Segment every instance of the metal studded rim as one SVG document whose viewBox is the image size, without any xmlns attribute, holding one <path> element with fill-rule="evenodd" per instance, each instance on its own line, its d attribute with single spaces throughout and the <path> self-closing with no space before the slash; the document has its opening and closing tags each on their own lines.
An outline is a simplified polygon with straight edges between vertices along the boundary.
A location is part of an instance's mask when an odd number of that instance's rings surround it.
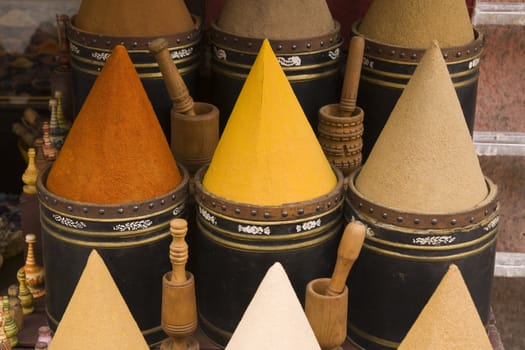
<svg viewBox="0 0 525 350">
<path fill-rule="evenodd" d="M 189 194 L 189 174 L 186 168 L 178 163 L 178 165 L 182 178 L 181 183 L 174 189 L 163 195 L 143 201 L 137 202 L 131 202 L 111 205 L 107 204 L 102 205 L 69 200 L 58 196 L 50 192 L 44 185 L 51 167 L 51 163 L 44 170 L 37 180 L 38 197 L 40 202 L 56 211 L 87 218 L 110 219 L 123 219 L 127 217 L 136 217 L 166 210 L 170 207 L 186 201 Z"/>
<path fill-rule="evenodd" d="M 272 48 L 276 54 L 290 54 L 307 51 L 315 51 L 332 47 L 341 44 L 343 39 L 340 33 L 340 25 L 338 21 L 334 20 L 334 28 L 331 32 L 321 36 L 309 38 L 303 38 L 292 40 L 269 39 Z M 253 38 L 237 36 L 223 31 L 218 27 L 216 21 L 211 23 L 210 40 L 219 44 L 226 45 L 234 49 L 251 52 L 258 52 L 261 45 L 264 39 L 258 38 Z"/>
<path fill-rule="evenodd" d="M 129 50 L 145 50 L 149 51 L 149 43 L 156 38 L 163 37 L 168 43 L 169 47 L 175 46 L 180 46 L 200 41 L 202 28 L 202 22 L 201 18 L 197 16 L 193 16 L 194 22 L 194 26 L 190 31 L 180 33 L 154 36 L 142 37 L 138 36 L 134 37 L 122 36 L 113 36 L 94 33 L 85 31 L 73 25 L 75 15 L 70 19 L 67 23 L 67 34 L 68 38 L 77 42 L 90 46 L 111 49 L 117 45 L 123 45 Z"/>
<path fill-rule="evenodd" d="M 391 45 L 374 41 L 363 36 L 365 39 L 365 55 L 367 55 L 389 59 L 393 59 L 397 61 L 417 63 L 422 57 L 426 50 L 426 49 L 409 48 Z M 473 28 L 475 39 L 470 43 L 466 45 L 458 47 L 441 48 L 444 60 L 449 63 L 471 59 L 480 55 L 484 45 L 484 34 Z M 360 19 L 352 24 L 352 35 L 361 35 L 358 30 Z"/>
<path fill-rule="evenodd" d="M 355 180 L 360 170 L 356 170 L 349 176 L 345 202 L 356 211 L 381 222 L 394 225 L 408 228 L 427 229 L 442 229 L 469 226 L 477 223 L 490 216 L 499 209 L 498 194 L 497 187 L 489 178 L 485 177 L 486 182 L 489 192 L 486 198 L 474 208 L 470 210 L 456 213 L 438 214 L 416 213 L 404 212 L 383 206 L 366 199 L 359 192 L 355 186 Z"/>
<path fill-rule="evenodd" d="M 343 203 L 344 199 L 344 194 L 343 183 L 344 177 L 341 171 L 337 167 L 332 167 L 337 177 L 337 185 L 330 193 L 311 200 L 301 202 L 285 204 L 277 206 L 262 206 L 236 202 L 215 195 L 206 190 L 202 184 L 202 180 L 207 169 L 207 166 L 202 166 L 194 176 L 195 194 L 195 199 L 202 206 L 225 215 L 241 219 L 266 221 L 287 220 L 293 220 L 319 214 L 332 210 Z"/>
</svg>

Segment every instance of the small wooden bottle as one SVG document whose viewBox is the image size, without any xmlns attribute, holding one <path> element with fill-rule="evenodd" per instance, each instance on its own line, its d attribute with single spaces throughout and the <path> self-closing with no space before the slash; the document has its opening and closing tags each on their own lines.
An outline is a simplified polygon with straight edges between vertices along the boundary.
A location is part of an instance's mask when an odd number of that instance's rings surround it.
<svg viewBox="0 0 525 350">
<path fill-rule="evenodd" d="M 19 283 L 19 292 L 18 296 L 21 302 L 23 313 L 23 315 L 27 315 L 33 313 L 34 309 L 33 302 L 33 296 L 27 287 L 26 281 L 26 277 L 24 267 L 23 267 L 18 270 L 17 275 L 17 279 Z"/>
<path fill-rule="evenodd" d="M 12 347 L 15 347 L 18 343 L 18 336 L 17 338 L 18 330 L 16 324 L 11 316 L 9 312 L 9 301 L 8 296 L 3 296 L 2 301 L 3 308 L 4 326 L 4 330 L 6 335 L 10 342 Z"/>
<path fill-rule="evenodd" d="M 173 219 L 170 223 L 170 231 L 173 237 L 173 241 L 170 245 L 170 258 L 172 265 L 172 271 L 166 273 L 163 277 L 162 307 L 161 318 L 161 325 L 164 331 L 169 337 L 161 344 L 161 350 L 197 350 L 200 348 L 199 344 L 192 336 L 197 328 L 197 314 L 194 277 L 191 273 L 185 270 L 185 266 L 188 258 L 188 247 L 184 239 L 187 232 L 187 222 L 183 219 Z"/>
<path fill-rule="evenodd" d="M 24 269 L 26 276 L 26 282 L 27 286 L 34 298 L 38 298 L 45 295 L 44 278 L 44 271 L 43 267 L 36 264 L 34 253 L 34 245 L 36 241 L 36 236 L 33 234 L 28 234 L 25 236 L 25 240 L 28 245 L 27 255 L 24 267 Z"/>
<path fill-rule="evenodd" d="M 29 194 L 36 194 L 37 192 L 36 187 L 36 183 L 38 174 L 38 170 L 35 163 L 36 153 L 35 148 L 29 148 L 27 153 L 28 157 L 28 165 L 25 170 L 22 176 L 22 180 L 24 184 L 23 188 L 23 192 Z"/>
<path fill-rule="evenodd" d="M 12 347 L 10 342 L 5 332 L 4 327 L 5 321 L 4 317 L 3 312 L 0 312 L 0 350 L 12 350 Z"/>
<path fill-rule="evenodd" d="M 23 327 L 23 312 L 20 299 L 18 297 L 19 289 L 16 285 L 12 285 L 8 287 L 9 307 L 10 313 L 16 324 L 20 332 Z"/>
</svg>

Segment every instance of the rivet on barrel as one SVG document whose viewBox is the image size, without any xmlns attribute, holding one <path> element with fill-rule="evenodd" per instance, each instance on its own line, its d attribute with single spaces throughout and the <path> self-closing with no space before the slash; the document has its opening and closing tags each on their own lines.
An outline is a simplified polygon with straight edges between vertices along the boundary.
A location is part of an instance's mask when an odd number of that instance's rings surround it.
<svg viewBox="0 0 525 350">
<path fill-rule="evenodd" d="M 96 39 L 92 39 L 92 44 L 96 44 L 97 42 L 97 40 Z"/>
<path fill-rule="evenodd" d="M 138 42 L 135 41 L 132 43 L 133 47 L 137 47 L 138 46 Z"/>
<path fill-rule="evenodd" d="M 282 50 L 283 46 L 282 45 L 278 45 L 277 48 L 277 50 Z"/>
<path fill-rule="evenodd" d="M 101 216 L 102 215 L 105 213 L 105 210 L 101 208 L 101 209 L 98 210 L 98 212 Z"/>
<path fill-rule="evenodd" d="M 320 46 L 324 46 L 324 41 L 321 41 L 320 44 Z"/>
<path fill-rule="evenodd" d="M 415 218 L 413 222 L 415 222 L 413 223 L 417 225 L 420 224 L 420 219 L 416 218 Z"/>
<path fill-rule="evenodd" d="M 292 49 L 295 50 L 297 49 L 297 45 L 293 44 L 295 45 L 292 45 Z"/>
<path fill-rule="evenodd" d="M 400 58 L 404 58 L 405 57 L 405 53 L 403 52 L 400 53 Z"/>
<path fill-rule="evenodd" d="M 469 223 L 473 223 L 475 220 L 474 216 L 473 218 L 472 216 L 469 221 L 471 222 Z"/>
<path fill-rule="evenodd" d="M 307 48 L 311 48 L 311 44 L 309 41 L 306 45 Z"/>
<path fill-rule="evenodd" d="M 89 208 L 85 207 L 81 210 L 85 213 L 88 213 L 88 209 Z"/>
<path fill-rule="evenodd" d="M 176 41 L 178 44 L 179 44 L 181 40 L 179 39 L 181 38 L 177 38 Z"/>
<path fill-rule="evenodd" d="M 148 206 L 151 210 L 154 206 L 154 203 L 151 202 L 151 204 L 150 202 Z"/>
<path fill-rule="evenodd" d="M 471 52 L 470 49 L 467 49 L 466 52 L 467 55 L 470 55 Z"/>
<path fill-rule="evenodd" d="M 445 54 L 444 52 L 443 57 L 445 60 L 448 58 L 448 54 L 446 53 Z"/>
<path fill-rule="evenodd" d="M 160 202 L 161 205 L 165 205 L 165 201 L 163 198 Z"/>
<path fill-rule="evenodd" d="M 283 211 L 281 215 L 283 216 L 281 217 L 287 217 L 288 216 L 288 212 L 287 211 Z"/>
<path fill-rule="evenodd" d="M 374 212 L 374 208 L 370 207 L 372 208 L 369 208 L 369 212 L 372 213 Z"/>
<path fill-rule="evenodd" d="M 382 214 L 382 217 L 385 219 L 389 218 L 388 217 L 388 215 L 386 212 Z"/>
<path fill-rule="evenodd" d="M 171 197 L 174 202 L 176 199 L 176 195 L 172 195 L 172 197 Z"/>
<path fill-rule="evenodd" d="M 192 35 L 188 35 L 187 38 L 188 41 L 190 41 L 192 37 L 190 36 Z"/>
<path fill-rule="evenodd" d="M 57 199 L 53 199 L 52 203 L 53 201 L 53 204 L 57 204 Z"/>
<path fill-rule="evenodd" d="M 332 203 L 330 200 L 327 204 L 327 206 L 329 209 L 332 205 Z"/>
<path fill-rule="evenodd" d="M 487 209 L 484 211 L 486 217 L 489 213 L 489 210 Z"/>
<path fill-rule="evenodd" d="M 391 50 L 390 54 L 393 56 L 395 55 L 395 50 Z"/>
<path fill-rule="evenodd" d="M 303 215 L 304 213 L 304 209 L 300 209 L 296 212 L 300 215 Z"/>
<path fill-rule="evenodd" d="M 438 220 L 434 218 L 434 219 L 431 220 L 431 224 L 434 225 L 436 225 L 438 221 Z"/>
<path fill-rule="evenodd" d="M 271 217 L 271 214 L 269 212 L 265 212 L 264 215 L 265 218 L 267 219 Z"/>
<path fill-rule="evenodd" d="M 457 57 L 461 57 L 462 54 L 459 50 L 456 54 Z"/>
<path fill-rule="evenodd" d="M 212 207 L 216 207 L 216 202 L 212 201 L 211 203 Z"/>
<path fill-rule="evenodd" d="M 317 207 L 316 205 L 316 210 L 317 212 L 321 211 L 322 207 L 318 205 Z"/>
<path fill-rule="evenodd" d="M 251 213 L 252 216 L 256 216 L 257 215 L 257 211 L 256 210 L 252 210 Z"/>
<path fill-rule="evenodd" d="M 451 225 L 456 225 L 457 224 L 457 220 L 456 219 L 452 219 L 451 221 Z"/>
<path fill-rule="evenodd" d="M 67 210 L 71 212 L 73 211 L 73 207 L 69 205 L 68 207 L 67 205 Z"/>
<path fill-rule="evenodd" d="M 248 44 L 248 47 L 252 47 L 253 43 L 252 42 L 248 42 L 247 46 Z"/>
<path fill-rule="evenodd" d="M 123 214 L 124 213 L 124 209 L 123 208 L 119 208 L 117 211 L 118 214 Z"/>
<path fill-rule="evenodd" d="M 107 47 L 110 47 L 111 45 L 111 41 L 110 40 L 106 40 L 105 44 L 106 44 Z"/>
<path fill-rule="evenodd" d="M 402 223 L 404 219 L 402 218 L 404 217 L 399 216 L 396 218 L 397 222 Z"/>
<path fill-rule="evenodd" d="M 226 206 L 225 205 L 221 205 L 221 209 L 224 211 L 226 211 Z"/>
<path fill-rule="evenodd" d="M 238 208 L 236 208 L 235 211 L 236 214 L 240 214 L 240 209 Z"/>
<path fill-rule="evenodd" d="M 139 208 L 136 204 L 134 207 L 133 205 L 133 211 L 135 211 L 135 212 L 139 210 Z"/>
<path fill-rule="evenodd" d="M 414 52 L 411 56 L 412 59 L 416 59 L 417 58 L 417 54 L 415 53 Z"/>
</svg>

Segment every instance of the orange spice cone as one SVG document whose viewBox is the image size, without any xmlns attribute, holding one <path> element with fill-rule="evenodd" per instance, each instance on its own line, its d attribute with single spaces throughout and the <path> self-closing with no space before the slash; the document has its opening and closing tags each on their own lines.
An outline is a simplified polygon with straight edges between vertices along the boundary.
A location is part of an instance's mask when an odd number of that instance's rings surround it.
<svg viewBox="0 0 525 350">
<path fill-rule="evenodd" d="M 58 156 L 49 173 L 46 184 L 47 188 L 56 195 L 75 201 L 102 204 L 113 204 L 144 200 L 162 195 L 176 188 L 182 179 L 166 139 L 157 119 L 152 106 L 125 48 L 119 44 L 114 49 L 97 79 L 75 121 Z"/>
</svg>

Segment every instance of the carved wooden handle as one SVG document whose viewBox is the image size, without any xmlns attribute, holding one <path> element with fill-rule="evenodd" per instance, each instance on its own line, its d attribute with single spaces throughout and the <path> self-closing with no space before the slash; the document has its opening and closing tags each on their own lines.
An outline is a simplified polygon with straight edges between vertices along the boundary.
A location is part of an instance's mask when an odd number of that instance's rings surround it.
<svg viewBox="0 0 525 350">
<path fill-rule="evenodd" d="M 190 115 L 195 115 L 193 104 L 193 100 L 175 64 L 172 60 L 168 51 L 167 42 L 164 38 L 158 38 L 149 43 L 149 49 L 154 55 L 159 67 L 169 94 L 174 106 L 172 107 L 179 113 Z"/>
<path fill-rule="evenodd" d="M 360 75 L 364 52 L 364 38 L 360 36 L 354 36 L 351 40 L 347 59 L 342 91 L 339 108 L 341 116 L 351 116 L 355 109 L 356 105 Z"/>
<path fill-rule="evenodd" d="M 338 248 L 336 264 L 330 281 L 326 291 L 326 295 L 332 295 L 332 296 L 341 294 L 344 290 L 349 272 L 358 256 L 364 241 L 366 231 L 366 227 L 361 221 L 352 221 L 346 226 Z"/>
<path fill-rule="evenodd" d="M 187 221 L 183 219 L 177 218 L 170 221 L 170 232 L 173 238 L 172 242 L 170 245 L 170 260 L 172 264 L 172 274 L 171 281 L 176 282 L 186 282 L 186 265 L 188 258 L 188 246 L 185 240 L 185 238 L 187 231 Z"/>
</svg>

